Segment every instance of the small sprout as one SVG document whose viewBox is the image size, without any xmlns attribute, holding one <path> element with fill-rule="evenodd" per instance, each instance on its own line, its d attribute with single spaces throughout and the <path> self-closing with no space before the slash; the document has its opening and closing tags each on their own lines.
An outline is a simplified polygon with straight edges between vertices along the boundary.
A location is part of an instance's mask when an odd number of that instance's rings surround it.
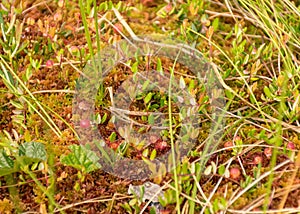
<svg viewBox="0 0 300 214">
<path fill-rule="evenodd" d="M 241 172 L 239 168 L 235 167 L 233 168 L 231 168 L 230 171 L 230 178 L 235 179 L 239 178 L 241 174 Z"/>
<path fill-rule="evenodd" d="M 92 125 L 91 124 L 90 120 L 86 119 L 84 119 L 80 121 L 80 127 L 83 128 L 88 128 Z"/>
<path fill-rule="evenodd" d="M 47 60 L 46 65 L 47 68 L 52 68 L 54 64 L 53 60 Z"/>
<path fill-rule="evenodd" d="M 270 158 L 272 155 L 272 148 L 268 147 L 264 149 L 264 153 L 267 158 Z"/>
<path fill-rule="evenodd" d="M 296 149 L 295 144 L 292 142 L 288 142 L 286 146 L 287 149 L 292 150 Z"/>
<path fill-rule="evenodd" d="M 256 155 L 253 160 L 253 164 L 258 164 L 262 163 L 262 159 L 263 161 L 262 156 L 258 155 Z"/>
</svg>

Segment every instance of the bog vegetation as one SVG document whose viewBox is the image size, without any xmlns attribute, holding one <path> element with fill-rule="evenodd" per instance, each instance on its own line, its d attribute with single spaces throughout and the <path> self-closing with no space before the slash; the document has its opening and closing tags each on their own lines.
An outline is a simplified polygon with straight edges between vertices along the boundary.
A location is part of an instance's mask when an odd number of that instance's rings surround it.
<svg viewBox="0 0 300 214">
<path fill-rule="evenodd" d="M 300 6 L 298 1 L 286 0 L 236 0 L 232 1 L 198 0 L 159 1 L 151 0 L 136 1 L 56 0 L 34 1 L 30 0 L 16 1 L 2 0 L 0 6 L 0 213 L 221 213 L 295 213 L 300 212 L 300 54 Z M 82 86 L 79 80 L 87 74 L 86 66 L 91 65 L 95 69 L 100 69 L 95 61 L 105 48 L 122 40 L 133 41 L 146 35 L 154 35 L 165 42 L 180 41 L 199 51 L 205 61 L 210 63 L 216 84 L 220 85 L 224 106 L 214 109 L 212 99 L 207 88 L 187 66 L 162 56 L 136 56 L 114 66 L 100 82 L 96 94 L 92 116 L 82 118 L 74 109 L 74 99 L 78 94 L 77 87 Z M 186 128 L 182 123 L 189 111 L 177 105 L 186 97 L 178 97 L 174 100 L 171 95 L 178 93 L 166 84 L 166 91 L 154 90 L 146 80 L 141 87 L 147 92 L 137 93 L 132 97 L 128 112 L 113 108 L 118 87 L 142 70 L 163 75 L 171 82 L 178 80 L 178 88 L 186 90 L 193 99 L 189 99 L 190 104 L 197 107 L 198 118 L 192 127 Z M 119 177 L 104 170 L 107 163 L 113 162 L 116 156 L 111 153 L 134 160 L 140 160 L 149 165 L 150 172 L 157 171 L 157 176 L 144 180 L 135 180 Z M 186 143 L 192 140 L 196 143 L 176 166 L 169 171 L 165 165 L 157 169 L 149 162 L 171 150 L 171 162 L 176 160 L 176 144 L 179 140 Z M 161 130 L 144 141 L 134 137 L 129 141 L 124 140 L 127 129 L 114 126 L 115 119 L 120 119 L 137 133 L 146 133 L 155 128 Z M 90 131 L 91 127 L 102 136 L 103 142 L 80 144 L 78 129 Z M 208 138 L 214 127 L 219 127 L 219 138 Z M 77 105 L 84 112 L 89 107 L 87 103 L 81 102 Z M 138 185 L 141 185 L 141 193 L 133 194 Z M 159 115 L 165 117 L 165 123 L 158 120 Z M 151 193 L 148 184 L 157 192 Z M 127 85 L 128 92 L 132 92 L 133 88 Z M 184 136 L 178 135 L 183 130 Z"/>
</svg>

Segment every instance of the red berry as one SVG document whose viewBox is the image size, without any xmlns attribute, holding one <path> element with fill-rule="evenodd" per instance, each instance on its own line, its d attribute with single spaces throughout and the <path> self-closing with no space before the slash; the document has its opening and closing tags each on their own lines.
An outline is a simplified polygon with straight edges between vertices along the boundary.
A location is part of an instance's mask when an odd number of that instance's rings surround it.
<svg viewBox="0 0 300 214">
<path fill-rule="evenodd" d="M 262 159 L 263 160 L 261 156 L 260 155 L 256 155 L 254 158 L 253 163 L 256 164 L 262 163 Z"/>
<path fill-rule="evenodd" d="M 115 142 L 114 142 L 110 144 L 110 148 L 114 150 L 116 150 L 119 146 L 119 144 Z"/>
<path fill-rule="evenodd" d="M 118 23 L 116 23 L 113 28 L 114 33 L 118 34 L 123 31 L 123 27 L 122 24 Z"/>
<path fill-rule="evenodd" d="M 224 143 L 224 148 L 232 147 L 233 146 L 233 142 L 232 141 L 228 141 Z"/>
<path fill-rule="evenodd" d="M 80 121 L 80 127 L 83 128 L 88 128 L 92 125 L 91 124 L 90 120 L 86 119 L 84 119 Z"/>
<path fill-rule="evenodd" d="M 47 60 L 46 65 L 46 67 L 51 68 L 53 67 L 54 63 L 52 60 Z"/>
<path fill-rule="evenodd" d="M 288 142 L 286 146 L 287 149 L 294 150 L 296 148 L 294 143 L 292 142 Z"/>
<path fill-rule="evenodd" d="M 155 149 L 159 151 L 165 150 L 168 146 L 167 142 L 163 141 L 159 141 L 161 140 L 157 141 L 155 145 Z"/>
<path fill-rule="evenodd" d="M 230 171 L 230 176 L 232 179 L 236 179 L 240 177 L 241 173 L 240 169 L 235 167 L 233 168 L 231 168 Z"/>
</svg>

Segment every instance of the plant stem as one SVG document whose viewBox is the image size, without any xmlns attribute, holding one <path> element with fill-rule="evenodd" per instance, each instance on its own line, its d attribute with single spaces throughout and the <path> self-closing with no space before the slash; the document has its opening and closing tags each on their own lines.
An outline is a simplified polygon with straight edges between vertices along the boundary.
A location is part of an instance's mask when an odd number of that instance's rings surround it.
<svg viewBox="0 0 300 214">
<path fill-rule="evenodd" d="M 177 169 L 176 158 L 175 147 L 174 142 L 174 138 L 172 124 L 172 101 L 171 97 L 172 89 L 172 84 L 174 77 L 174 71 L 176 63 L 177 60 L 180 53 L 181 52 L 179 52 L 173 64 L 173 66 L 170 70 L 170 78 L 168 92 L 168 106 L 169 124 L 169 130 L 171 143 L 172 159 L 174 170 L 173 168 L 175 186 L 176 196 L 176 209 L 178 214 L 180 214 L 180 201 L 179 197 L 180 193 L 179 192 L 179 188 L 177 172 L 176 167 Z"/>
</svg>

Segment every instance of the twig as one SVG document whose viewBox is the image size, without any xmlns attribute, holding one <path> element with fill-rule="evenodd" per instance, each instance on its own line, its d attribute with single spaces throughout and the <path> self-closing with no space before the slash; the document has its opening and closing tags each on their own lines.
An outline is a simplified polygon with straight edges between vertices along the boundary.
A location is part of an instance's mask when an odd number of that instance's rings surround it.
<svg viewBox="0 0 300 214">
<path fill-rule="evenodd" d="M 99 197 L 83 201 L 67 205 L 63 207 L 58 209 L 57 207 L 54 211 L 54 213 L 55 213 L 75 207 L 79 205 L 93 203 L 98 203 L 112 201 L 112 196 L 108 196 L 104 197 Z M 125 199 L 132 198 L 132 196 L 125 196 L 122 194 L 117 193 L 114 195 L 120 195 L 120 197 L 115 197 L 114 200 L 121 200 Z"/>
<path fill-rule="evenodd" d="M 33 94 L 48 93 L 70 93 L 74 94 L 77 92 L 73 90 L 39 90 L 41 91 L 36 91 L 31 93 Z"/>
<path fill-rule="evenodd" d="M 51 0 L 48 0 L 35 4 L 28 8 L 23 11 L 22 10 L 22 15 L 24 15 L 24 14 L 38 6 L 42 5 L 43 4 L 48 4 L 46 3 L 53 1 Z"/>
<path fill-rule="evenodd" d="M 300 164 L 300 151 L 299 151 L 297 156 L 296 158 L 295 169 L 293 173 L 289 179 L 287 188 L 284 192 L 283 198 L 282 199 L 280 203 L 278 208 L 281 209 L 283 209 L 287 199 L 289 193 L 290 193 L 293 183 L 296 179 L 296 176 L 299 170 Z"/>
</svg>

